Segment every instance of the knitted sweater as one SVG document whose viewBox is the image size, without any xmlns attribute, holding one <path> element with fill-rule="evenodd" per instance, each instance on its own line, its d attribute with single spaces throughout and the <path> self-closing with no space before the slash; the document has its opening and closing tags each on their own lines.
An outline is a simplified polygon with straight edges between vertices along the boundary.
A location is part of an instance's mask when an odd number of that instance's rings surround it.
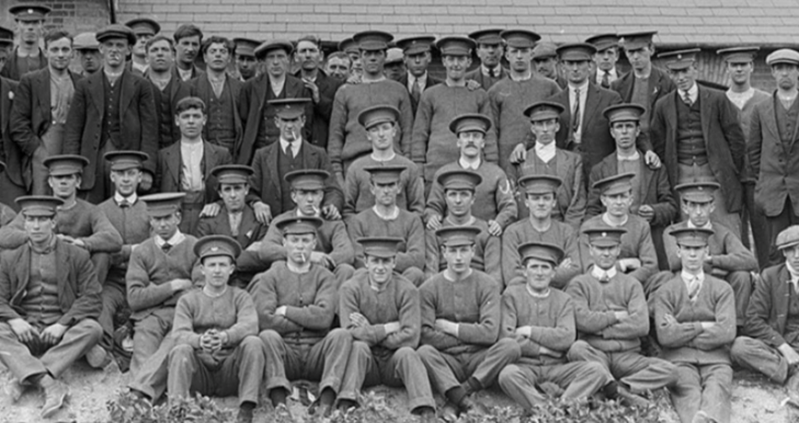
<svg viewBox="0 0 799 423">
<path fill-rule="evenodd" d="M 243 290 L 233 287 L 227 287 L 226 293 L 218 297 L 210 297 L 201 290 L 195 290 L 182 296 L 178 302 L 176 307 L 172 330 L 178 344 L 187 343 L 196 349 L 200 349 L 200 339 L 203 333 L 210 329 L 227 332 L 228 340 L 221 350 L 216 355 L 228 355 L 246 336 L 253 336 L 258 334 L 257 318 L 251 297 Z"/>
<path fill-rule="evenodd" d="M 504 283 L 506 286 L 511 284 L 514 278 L 524 278 L 524 271 L 518 249 L 522 244 L 533 241 L 551 243 L 561 248 L 565 252 L 564 261 L 567 257 L 571 261 L 570 265 L 557 267 L 551 285 L 556 288 L 561 289 L 565 287 L 573 277 L 581 273 L 581 260 L 576 235 L 570 225 L 553 220 L 549 229 L 541 233 L 533 227 L 529 220 L 525 219 L 515 223 L 506 229 L 502 237 L 502 267 Z"/>
<path fill-rule="evenodd" d="M 366 167 L 375 166 L 403 166 L 407 167 L 400 175 L 400 191 L 396 200 L 398 207 L 421 215 L 424 209 L 424 185 L 419 167 L 406 157 L 396 154 L 393 159 L 386 161 L 376 161 L 369 155 L 358 158 L 348 168 L 345 181 L 345 201 L 342 213 L 344 217 L 348 218 L 375 205 L 375 198 L 370 189 L 371 185 L 370 173 L 365 170 Z"/>
<path fill-rule="evenodd" d="M 119 207 L 112 197 L 97 206 L 104 214 L 114 228 L 118 231 L 122 239 L 122 247 L 119 252 L 112 254 L 112 266 L 122 268 L 126 268 L 131 254 L 133 245 L 139 244 L 150 237 L 150 219 L 144 202 L 137 199 L 135 203 L 125 208 Z"/>
<path fill-rule="evenodd" d="M 355 251 L 355 268 L 364 267 L 365 259 L 363 248 L 356 240 L 366 237 L 394 237 L 403 239 L 396 256 L 396 264 L 395 271 L 402 272 L 411 267 L 416 267 L 423 271 L 425 260 L 425 234 L 420 218 L 416 215 L 404 210 L 400 209 L 397 218 L 392 220 L 384 220 L 375 213 L 372 207 L 354 216 L 349 223 L 349 230 Z"/>
</svg>

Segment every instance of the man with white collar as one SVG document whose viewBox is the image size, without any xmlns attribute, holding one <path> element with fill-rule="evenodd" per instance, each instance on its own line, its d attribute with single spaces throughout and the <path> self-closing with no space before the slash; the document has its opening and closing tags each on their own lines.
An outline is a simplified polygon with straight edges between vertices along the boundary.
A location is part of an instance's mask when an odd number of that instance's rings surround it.
<svg viewBox="0 0 799 423">
<path fill-rule="evenodd" d="M 429 35 L 422 35 L 420 36 L 408 37 L 396 41 L 395 44 L 402 49 L 406 72 L 402 76 L 398 81 L 406 86 L 411 97 L 412 112 L 415 117 L 417 113 L 417 107 L 422 96 L 425 91 L 443 82 L 433 76 L 427 71 L 432 59 L 431 47 L 435 43 L 436 37 Z"/>
<path fill-rule="evenodd" d="M 146 45 L 149 40 L 160 32 L 160 26 L 155 20 L 144 17 L 142 18 L 136 18 L 129 20 L 124 24 L 132 30 L 136 37 L 136 41 L 131 50 L 131 59 L 128 63 L 127 69 L 140 76 L 144 76 L 149 66 L 147 59 Z"/>
<path fill-rule="evenodd" d="M 24 74 L 47 67 L 47 59 L 40 45 L 45 19 L 52 9 L 44 5 L 31 3 L 20 3 L 8 8 L 8 14 L 14 16 L 20 40 L 19 45 L 9 52 L 9 56 L 6 64 L 0 71 L 1 76 L 13 81 L 19 81 Z"/>
<path fill-rule="evenodd" d="M 619 36 L 614 33 L 606 33 L 593 36 L 586 39 L 585 43 L 591 44 L 597 49 L 593 56 L 593 60 L 595 68 L 590 79 L 594 84 L 605 89 L 610 89 L 612 82 L 619 79 L 620 75 L 616 65 L 619 58 Z"/>
<path fill-rule="evenodd" d="M 483 89 L 487 91 L 497 82 L 507 76 L 508 70 L 502 66 L 501 62 L 504 55 L 504 40 L 500 35 L 503 29 L 485 29 L 470 33 L 468 37 L 475 41 L 476 45 L 475 53 L 480 60 L 480 66 L 466 74 L 466 79 L 478 82 Z"/>
</svg>

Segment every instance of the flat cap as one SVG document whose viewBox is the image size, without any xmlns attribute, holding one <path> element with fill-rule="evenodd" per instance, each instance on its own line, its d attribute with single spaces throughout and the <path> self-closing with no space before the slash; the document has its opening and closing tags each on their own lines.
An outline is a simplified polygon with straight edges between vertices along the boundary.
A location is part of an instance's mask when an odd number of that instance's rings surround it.
<svg viewBox="0 0 799 423">
<path fill-rule="evenodd" d="M 14 32 L 11 30 L 4 27 L 0 26 L 0 47 L 8 46 L 13 45 L 14 41 Z"/>
<path fill-rule="evenodd" d="M 294 48 L 293 44 L 287 40 L 271 40 L 264 42 L 254 49 L 254 54 L 256 58 L 263 59 L 270 52 L 275 50 L 279 50 L 281 49 L 285 51 L 287 55 L 291 54 Z"/>
<path fill-rule="evenodd" d="M 560 186 L 562 185 L 562 180 L 556 176 L 545 174 L 529 174 L 521 177 L 518 181 L 519 184 L 523 189 L 526 194 L 546 194 L 550 193 L 555 194 Z"/>
<path fill-rule="evenodd" d="M 610 247 L 621 244 L 622 235 L 626 233 L 626 229 L 619 227 L 614 227 L 604 224 L 596 224 L 582 229 L 582 233 L 587 236 L 589 244 L 602 247 Z"/>
<path fill-rule="evenodd" d="M 520 29 L 511 29 L 500 32 L 500 35 L 505 42 L 509 47 L 520 48 L 533 48 L 536 42 L 542 38 L 536 33 L 528 30 Z"/>
<path fill-rule="evenodd" d="M 635 176 L 633 172 L 628 172 L 607 177 L 593 183 L 592 188 L 598 189 L 602 195 L 614 195 L 630 191 L 632 188 L 632 181 Z"/>
<path fill-rule="evenodd" d="M 453 56 L 471 56 L 472 52 L 476 46 L 476 43 L 470 38 L 459 36 L 448 36 L 440 39 L 435 43 L 436 47 L 442 56 L 448 55 Z"/>
<path fill-rule="evenodd" d="M 54 176 L 60 176 L 78 174 L 82 174 L 84 167 L 89 164 L 89 160 L 82 156 L 78 155 L 55 155 L 44 159 L 43 163 L 48 169 L 49 175 Z"/>
<path fill-rule="evenodd" d="M 63 204 L 63 200 L 57 197 L 51 196 L 19 196 L 15 201 L 20 207 L 21 213 L 26 216 L 54 216 L 57 212 L 57 208 Z"/>
<path fill-rule="evenodd" d="M 309 216 L 296 216 L 296 215 L 281 219 L 276 223 L 277 227 L 281 232 L 283 236 L 291 234 L 297 235 L 308 234 L 316 234 L 318 229 L 322 226 L 323 222 L 321 218 Z"/>
<path fill-rule="evenodd" d="M 136 36 L 130 28 L 121 24 L 112 24 L 106 26 L 101 30 L 96 33 L 96 38 L 99 43 L 103 43 L 106 39 L 121 38 L 126 39 L 131 46 L 136 43 Z"/>
<path fill-rule="evenodd" d="M 371 30 L 359 32 L 353 35 L 353 39 L 360 50 L 386 50 L 388 47 L 388 43 L 393 40 L 394 36 L 384 31 Z"/>
<path fill-rule="evenodd" d="M 45 19 L 45 16 L 51 12 L 51 8 L 48 7 L 41 4 L 33 3 L 23 3 L 13 6 L 8 9 L 9 13 L 13 15 L 16 21 L 40 21 Z"/>
<path fill-rule="evenodd" d="M 618 47 L 620 39 L 618 35 L 614 33 L 607 33 L 605 34 L 601 34 L 595 35 L 586 39 L 585 42 L 591 44 L 595 47 L 597 52 L 601 52 L 609 48 L 614 47 Z"/>
<path fill-rule="evenodd" d="M 482 181 L 482 176 L 479 174 L 470 170 L 454 169 L 456 170 L 445 171 L 438 175 L 437 180 L 444 190 L 448 190 L 452 189 L 459 190 L 469 190 L 474 192 L 477 186 L 479 186 Z"/>
<path fill-rule="evenodd" d="M 142 35 L 149 35 L 154 36 L 160 32 L 160 26 L 155 20 L 144 17 L 131 19 L 124 24 L 129 27 L 137 36 Z"/>
<path fill-rule="evenodd" d="M 540 42 L 534 47 L 532 54 L 532 59 L 536 60 L 548 58 L 553 58 L 558 56 L 557 51 L 557 47 L 554 43 L 548 42 Z"/>
<path fill-rule="evenodd" d="M 501 34 L 504 30 L 496 28 L 492 28 L 490 29 L 484 29 L 473 32 L 469 34 L 469 38 L 473 39 L 477 44 L 498 45 L 503 43 L 503 38 Z"/>
<path fill-rule="evenodd" d="M 678 192 L 681 199 L 699 203 L 707 203 L 713 201 L 715 192 L 720 188 L 720 184 L 710 181 L 694 181 L 677 185 L 674 189 Z"/>
<path fill-rule="evenodd" d="M 386 53 L 386 57 L 384 61 L 384 66 L 386 66 L 403 63 L 404 59 L 404 55 L 402 49 L 397 47 L 392 47 L 387 49 Z"/>
<path fill-rule="evenodd" d="M 140 151 L 129 151 L 121 150 L 119 151 L 108 152 L 104 155 L 104 159 L 110 163 L 110 169 L 113 171 L 122 171 L 134 168 L 142 168 L 144 163 L 149 159 L 149 155 Z"/>
<path fill-rule="evenodd" d="M 285 181 L 290 185 L 293 190 L 303 190 L 308 191 L 319 190 L 323 190 L 325 186 L 325 181 L 331 176 L 327 171 L 319 169 L 300 169 L 287 173 L 284 177 Z"/>
<path fill-rule="evenodd" d="M 637 32 L 633 32 L 618 34 L 620 39 L 620 43 L 625 49 L 632 50 L 640 49 L 649 45 L 652 43 L 654 35 L 656 35 L 658 31 L 639 31 Z"/>
<path fill-rule="evenodd" d="M 249 183 L 250 178 L 254 173 L 254 169 L 249 166 L 237 164 L 231 164 L 227 165 L 223 165 L 215 167 L 211 170 L 211 174 L 216 177 L 218 184 L 245 184 Z"/>
<path fill-rule="evenodd" d="M 78 51 L 85 50 L 99 50 L 99 43 L 96 37 L 96 33 L 92 32 L 84 32 L 74 37 L 73 44 L 73 48 Z"/>
<path fill-rule="evenodd" d="M 161 217 L 168 216 L 181 209 L 182 201 L 186 194 L 183 192 L 172 192 L 168 193 L 162 193 L 152 194 L 141 197 L 141 199 L 146 203 L 148 215 L 152 217 Z"/>
<path fill-rule="evenodd" d="M 537 259 L 551 263 L 553 267 L 558 265 L 562 259 L 564 254 L 563 250 L 554 244 L 542 242 L 528 242 L 518 247 L 518 252 L 523 263 L 528 259 Z"/>
<path fill-rule="evenodd" d="M 792 247 L 799 244 L 799 225 L 794 225 L 787 228 L 779 233 L 776 238 L 775 244 L 778 249 L 781 250 Z"/>
<path fill-rule="evenodd" d="M 717 55 L 722 56 L 723 60 L 730 63 L 753 62 L 760 48 L 756 46 L 741 46 L 739 47 L 735 47 L 720 49 L 716 51 Z"/>
<path fill-rule="evenodd" d="M 799 54 L 796 50 L 790 49 L 781 49 L 775 51 L 766 57 L 766 62 L 769 67 L 781 63 L 786 64 L 799 65 Z"/>
<path fill-rule="evenodd" d="M 714 231 L 706 228 L 690 228 L 687 227 L 683 228 L 675 228 L 670 231 L 670 235 L 675 238 L 677 244 L 683 246 L 702 247 L 708 245 L 708 238 L 713 235 Z"/>
<path fill-rule="evenodd" d="M 400 244 L 404 242 L 403 238 L 389 237 L 369 237 L 367 238 L 361 238 L 356 241 L 362 245 L 362 246 L 366 255 L 377 257 L 390 258 L 396 256 L 399 249 Z"/>
<path fill-rule="evenodd" d="M 692 65 L 695 62 L 697 54 L 701 51 L 699 48 L 693 48 L 689 49 L 685 49 L 661 53 L 657 57 L 663 60 L 667 69 L 674 70 L 680 70 L 685 69 Z"/>
<path fill-rule="evenodd" d="M 638 122 L 643 114 L 645 113 L 645 108 L 637 104 L 631 103 L 622 103 L 614 105 L 608 107 L 603 110 L 603 114 L 610 124 L 617 122 L 622 122 L 633 121 Z"/>
<path fill-rule="evenodd" d="M 358 122 L 367 130 L 376 125 L 387 122 L 395 123 L 398 121 L 400 113 L 398 109 L 390 105 L 376 105 L 363 110 L 358 114 Z"/>
<path fill-rule="evenodd" d="M 489 117 L 482 114 L 474 113 L 468 113 L 457 116 L 450 122 L 449 127 L 450 131 L 456 134 L 467 131 L 475 131 L 482 132 L 484 135 L 491 127 L 491 120 Z"/>
<path fill-rule="evenodd" d="M 228 236 L 222 235 L 209 235 L 201 238 L 196 242 L 193 249 L 194 253 L 198 258 L 201 261 L 208 257 L 223 256 L 227 256 L 235 261 L 241 252 L 242 249 L 240 244 L 234 239 Z"/>
<path fill-rule="evenodd" d="M 559 119 L 561 114 L 565 109 L 560 103 L 549 101 L 539 101 L 527 107 L 523 112 L 524 115 L 528 117 L 532 121 L 537 121 L 553 119 Z"/>
<path fill-rule="evenodd" d="M 245 38 L 234 38 L 233 41 L 235 45 L 235 54 L 239 56 L 251 57 L 255 57 L 255 49 L 262 43 L 256 40 Z"/>
<path fill-rule="evenodd" d="M 311 98 L 287 98 L 283 99 L 267 100 L 268 105 L 275 107 L 275 113 L 278 117 L 286 119 L 294 119 L 304 114 L 306 106 L 311 103 Z"/>
<path fill-rule="evenodd" d="M 556 51 L 561 61 L 593 61 L 593 56 L 597 50 L 594 45 L 587 43 L 567 43 L 569 44 L 564 44 L 557 48 Z"/>
<path fill-rule="evenodd" d="M 400 180 L 401 173 L 406 170 L 405 166 L 392 165 L 392 166 L 387 165 L 385 166 L 371 166 L 363 168 L 370 174 L 371 181 L 375 183 L 387 183 L 396 182 Z"/>
<path fill-rule="evenodd" d="M 405 55 L 413 55 L 425 52 L 429 52 L 435 41 L 435 37 L 430 35 L 420 35 L 422 36 L 407 37 L 396 41 L 395 43 L 397 47 L 401 48 Z"/>
<path fill-rule="evenodd" d="M 443 227 L 435 231 L 436 236 L 441 239 L 441 245 L 455 247 L 453 246 L 471 245 L 475 243 L 476 237 L 480 234 L 481 230 L 480 228 L 473 226 L 446 226 L 448 227 Z"/>
</svg>

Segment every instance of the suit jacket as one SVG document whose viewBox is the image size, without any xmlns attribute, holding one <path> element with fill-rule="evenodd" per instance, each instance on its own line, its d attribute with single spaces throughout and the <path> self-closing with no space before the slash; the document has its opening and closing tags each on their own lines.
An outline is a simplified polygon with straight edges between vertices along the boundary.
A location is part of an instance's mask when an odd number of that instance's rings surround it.
<svg viewBox="0 0 799 423">
<path fill-rule="evenodd" d="M 160 136 L 158 148 L 164 148 L 180 140 L 181 136 L 180 130 L 174 123 L 174 112 L 179 101 L 192 95 L 191 91 L 191 87 L 188 82 L 181 80 L 179 76 L 173 75 L 169 85 L 170 104 L 171 106 L 169 110 L 163 110 L 160 99 L 161 91 L 149 78 L 149 68 L 148 73 L 143 77 L 148 80 L 152 88 L 154 101 L 156 108 L 156 115 L 159 120 L 161 116 L 166 115 L 171 123 L 171 137 L 167 138 Z M 160 133 L 160 126 L 158 132 Z"/>
<path fill-rule="evenodd" d="M 271 208 L 272 217 L 287 211 L 282 209 L 281 199 L 282 195 L 281 181 L 284 175 L 278 175 L 278 156 L 281 152 L 280 142 L 275 142 L 256 151 L 252 166 L 255 172 L 252 178 L 252 187 L 259 195 L 261 200 Z M 342 190 L 335 178 L 329 159 L 324 150 L 303 140 L 302 145 L 298 154 L 303 162 L 301 168 L 308 169 L 318 169 L 328 171 L 330 175 L 325 183 L 325 192 L 322 207 L 331 204 L 336 206 L 339 211 L 343 210 L 344 199 Z"/>
<path fill-rule="evenodd" d="M 647 108 L 650 112 L 650 123 L 653 118 L 653 111 L 658 100 L 672 91 L 676 90 L 676 86 L 667 73 L 660 69 L 653 66 L 648 80 L 650 96 L 650 103 Z M 629 104 L 632 100 L 635 76 L 632 70 L 611 83 L 611 89 L 617 92 L 621 95 L 622 101 Z M 645 152 L 653 149 L 648 134 L 642 133 L 643 138 L 639 138 L 639 149 Z"/>
<path fill-rule="evenodd" d="M 747 309 L 745 326 L 746 332 L 750 337 L 760 340 L 775 348 L 786 342 L 784 338 L 789 309 L 791 277 L 785 263 L 764 269 L 759 282 L 755 284 L 755 288 L 749 300 L 749 305 Z"/>
<path fill-rule="evenodd" d="M 233 238 L 245 249 L 255 242 L 260 240 L 267 234 L 268 226 L 262 224 L 255 219 L 255 214 L 253 210 L 249 205 L 245 205 L 242 215 L 238 236 L 233 237 L 227 210 L 223 205 L 221 211 L 215 216 L 201 218 L 197 228 L 197 233 L 198 237 L 210 235 L 225 235 Z"/>
<path fill-rule="evenodd" d="M 610 134 L 608 121 L 602 112 L 605 108 L 622 102 L 618 93 L 604 89 L 589 82 L 585 104 L 585 108 L 582 112 L 583 118 L 582 124 L 581 149 L 583 160 L 584 174 L 588 174 L 593 166 L 615 150 L 615 141 Z M 547 100 L 562 104 L 565 110 L 560 114 L 560 128 L 556 136 L 557 147 L 566 150 L 575 150 L 577 146 L 571 139 L 572 133 L 570 126 L 571 120 L 572 107 L 569 102 L 569 92 L 568 87 Z"/>
<path fill-rule="evenodd" d="M 11 131 L 10 118 L 15 100 L 16 90 L 19 83 L 0 76 L 0 141 L 2 141 L 2 148 L 0 148 L 0 158 L 6 165 L 6 174 L 11 181 L 17 186 L 24 187 L 25 185 L 22 175 L 23 170 L 22 161 L 24 155 L 17 144 L 12 141 Z"/>
<path fill-rule="evenodd" d="M 158 163 L 153 186 L 161 192 L 182 192 L 181 183 L 182 159 L 180 142 L 176 142 L 170 146 L 160 150 L 157 159 Z M 205 202 L 209 203 L 215 201 L 219 198 L 217 190 L 217 178 L 211 175 L 211 170 L 218 166 L 232 163 L 232 157 L 226 148 L 214 145 L 204 141 L 202 167 L 205 185 Z"/>
<path fill-rule="evenodd" d="M 443 82 L 444 81 L 434 77 L 428 71 L 427 75 L 427 79 L 425 87 L 423 91 L 425 91 L 434 86 Z M 415 119 L 418 103 L 413 97 L 409 89 L 409 97 L 411 100 L 412 112 Z M 404 87 L 408 88 L 408 71 L 400 77 L 399 81 Z M 420 97 L 421 100 L 421 94 Z"/>
<path fill-rule="evenodd" d="M 649 225 L 665 227 L 670 224 L 678 215 L 679 208 L 668 181 L 668 177 L 664 168 L 652 169 L 644 163 L 643 153 L 639 152 L 639 161 L 641 170 L 640 177 L 639 192 L 632 193 L 640 205 L 650 205 L 654 210 L 654 217 Z M 599 163 L 592 168 L 589 179 L 589 185 L 586 219 L 604 212 L 604 207 L 601 203 L 599 190 L 593 187 L 593 183 L 602 179 L 619 174 L 618 167 L 618 158 L 615 153 L 609 155 Z M 638 215 L 637 207 L 630 213 Z"/>
<path fill-rule="evenodd" d="M 57 322 L 67 326 L 71 326 L 86 318 L 97 319 L 102 311 L 101 287 L 87 251 L 57 239 L 55 248 L 56 264 L 56 274 L 58 278 L 58 303 L 63 315 Z M 20 247 L 13 250 L 7 250 L 0 254 L 0 321 L 24 317 L 25 313 L 21 306 L 26 294 L 31 272 L 31 246 L 26 243 Z"/>
<path fill-rule="evenodd" d="M 13 81 L 19 81 L 22 75 L 19 74 L 17 67 L 18 55 L 17 57 L 18 47 L 15 47 L 11 53 L 9 54 L 5 65 L 0 73 L 1 76 Z M 44 49 L 39 48 L 39 55 L 40 69 L 47 67 L 48 61 L 44 53 Z"/>
<path fill-rule="evenodd" d="M 751 167 L 751 174 L 757 179 L 755 191 L 755 202 L 764 212 L 766 216 L 773 217 L 778 216 L 783 210 L 786 198 L 790 198 L 794 210 L 799 210 L 799 154 L 795 153 L 796 145 L 799 138 L 799 125 L 795 126 L 788 145 L 782 142 L 777 124 L 775 106 L 778 100 L 775 93 L 769 100 L 760 102 L 755 106 L 751 117 L 748 150 Z"/>
<path fill-rule="evenodd" d="M 234 145 L 238 145 L 241 139 L 243 131 L 238 106 L 239 106 L 241 90 L 243 83 L 236 79 L 226 75 L 226 82 L 227 88 L 230 92 L 233 104 L 236 141 Z M 213 89 L 207 77 L 207 73 L 203 73 L 201 77 L 195 78 L 188 82 L 190 86 L 192 96 L 200 97 L 206 105 L 210 104 L 211 96 L 215 96 Z M 208 140 L 208 127 L 206 124 L 203 134 L 204 139 Z"/>
<path fill-rule="evenodd" d="M 508 76 L 508 70 L 500 65 L 500 74 L 499 78 L 495 79 L 487 77 L 482 73 L 481 65 L 477 65 L 479 66 L 475 69 L 466 73 L 465 79 L 477 81 L 486 92 L 490 89 L 493 84 L 500 80 Z"/>
<path fill-rule="evenodd" d="M 100 71 L 79 81 L 75 88 L 75 92 L 66 123 L 63 150 L 64 154 L 79 154 L 89 159 L 89 164 L 84 170 L 82 180 L 81 189 L 88 190 L 94 187 L 97 164 L 103 159 L 97 155 L 101 148 L 102 132 L 102 123 L 105 116 L 104 89 L 104 72 Z M 158 149 L 158 120 L 155 113 L 156 108 L 150 81 L 125 71 L 117 82 L 121 84 L 120 107 L 120 139 L 115 141 L 115 147 L 119 150 L 137 150 L 148 154 L 150 159 L 144 163 L 144 169 L 152 174 L 155 174 L 156 160 Z"/>
<path fill-rule="evenodd" d="M 246 165 L 252 163 L 254 153 L 260 148 L 266 146 L 257 139 L 260 126 L 266 120 L 264 114 L 264 107 L 267 107 L 267 93 L 270 82 L 268 73 L 264 73 L 245 82 L 241 90 L 241 97 L 239 101 L 239 115 L 242 119 L 242 124 L 245 129 L 240 143 L 235 149 L 237 154 L 235 158 L 236 163 Z M 286 75 L 285 85 L 278 98 L 312 98 L 312 94 L 301 80 L 291 75 Z M 314 108 L 311 101 L 305 106 L 305 117 L 306 121 L 302 136 L 306 140 L 310 139 L 314 120 Z M 268 107 L 268 119 L 272 119 L 275 115 L 274 107 Z M 267 140 L 267 144 L 272 144 L 276 140 Z"/>
<path fill-rule="evenodd" d="M 728 212 L 737 212 L 741 210 L 743 198 L 740 178 L 744 165 L 745 141 L 738 119 L 738 111 L 723 92 L 698 85 L 698 102 L 699 100 L 703 135 L 710 167 L 716 179 L 721 185 L 721 191 L 727 202 L 724 206 Z M 682 101 L 676 91 L 660 99 L 655 106 L 650 133 L 654 151 L 663 161 L 668 173 L 670 183 L 673 187 L 679 183 L 679 168 L 677 158 L 677 101 Z"/>
<path fill-rule="evenodd" d="M 347 81 L 331 77 L 325 73 L 322 69 L 318 69 L 315 83 L 319 90 L 320 102 L 313 105 L 314 121 L 311 130 L 311 135 L 310 142 L 315 145 L 320 147 L 326 149 L 328 139 L 330 118 L 331 117 L 335 95 L 339 87 Z M 294 74 L 298 79 L 301 78 L 301 70 Z"/>
</svg>

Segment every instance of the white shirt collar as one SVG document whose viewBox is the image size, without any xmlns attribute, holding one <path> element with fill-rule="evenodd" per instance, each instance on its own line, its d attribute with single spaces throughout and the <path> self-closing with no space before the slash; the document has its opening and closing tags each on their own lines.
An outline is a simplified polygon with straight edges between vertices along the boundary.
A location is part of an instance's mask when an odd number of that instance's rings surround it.
<svg viewBox="0 0 799 423">
<path fill-rule="evenodd" d="M 622 156 L 618 154 L 618 149 L 617 152 L 617 160 L 620 161 L 636 161 L 640 160 L 640 155 L 637 149 L 635 151 L 632 155 L 628 156 Z"/>
<path fill-rule="evenodd" d="M 618 79 L 618 77 L 617 72 L 615 67 L 614 67 L 607 71 L 608 77 L 609 82 L 611 82 L 617 79 Z M 606 71 L 605 71 L 601 69 L 597 69 L 595 82 L 599 86 L 602 82 L 603 77 Z"/>
<path fill-rule="evenodd" d="M 122 196 L 119 192 L 115 192 L 114 196 L 114 200 L 118 206 L 122 201 L 126 201 L 131 205 L 135 204 L 138 198 L 136 193 L 135 192 L 129 196 L 127 197 Z"/>
<path fill-rule="evenodd" d="M 695 103 L 698 97 L 698 86 L 695 82 L 692 87 L 687 91 L 692 103 Z M 684 91 L 679 91 L 678 93 L 681 98 L 684 98 Z"/>
<path fill-rule="evenodd" d="M 602 280 L 606 276 L 608 280 L 612 278 L 617 274 L 616 267 L 614 266 L 607 270 L 602 269 L 595 265 L 592 268 L 591 274 L 598 280 Z"/>
<path fill-rule="evenodd" d="M 697 275 L 693 275 L 689 273 L 685 270 L 682 270 L 680 275 L 682 279 L 691 298 L 695 298 L 697 294 L 701 289 L 702 286 L 705 279 L 705 275 L 704 271 L 700 271 Z"/>
<path fill-rule="evenodd" d="M 462 168 L 468 170 L 478 170 L 481 164 L 481 160 L 479 157 L 476 161 L 472 162 L 468 162 L 462 157 L 460 157 L 458 162 L 461 167 Z"/>
<path fill-rule="evenodd" d="M 701 227 L 705 229 L 711 229 L 712 231 L 712 223 L 713 222 L 709 221 L 704 225 Z M 690 228 L 696 228 L 698 227 L 689 220 L 691 219 L 687 220 L 687 227 Z"/>
<path fill-rule="evenodd" d="M 280 137 L 280 142 L 281 150 L 285 153 L 287 148 L 291 146 L 292 157 L 296 157 L 299 152 L 300 146 L 302 142 L 302 138 L 295 139 L 294 141 L 290 142 Z"/>
<path fill-rule="evenodd" d="M 795 292 L 799 292 L 799 271 L 798 271 L 794 269 L 793 268 L 790 263 L 786 261 L 785 264 L 791 278 L 785 282 L 793 284 Z"/>
<path fill-rule="evenodd" d="M 625 225 L 628 221 L 629 219 L 629 215 L 626 215 L 622 223 L 621 223 L 617 225 L 611 222 L 608 216 L 607 212 L 606 212 L 602 214 L 602 218 L 603 222 L 613 227 L 621 227 Z"/>
<path fill-rule="evenodd" d="M 156 235 L 155 238 L 155 242 L 158 247 L 162 247 L 167 242 L 173 247 L 177 245 L 185 240 L 185 235 L 178 229 L 173 236 L 168 240 L 163 240 L 160 236 Z"/>
<path fill-rule="evenodd" d="M 496 72 L 498 77 L 502 76 L 502 69 L 501 65 L 498 65 L 492 70 L 482 65 L 481 66 L 481 71 L 484 76 L 495 78 L 493 75 L 494 72 Z"/>
<path fill-rule="evenodd" d="M 587 92 L 587 88 L 590 82 L 586 79 L 581 85 L 577 86 L 572 86 L 570 83 L 568 86 L 569 92 L 574 94 L 575 90 L 579 89 L 580 91 L 581 96 Z"/>
<path fill-rule="evenodd" d="M 395 205 L 394 208 L 393 212 L 389 215 L 384 215 L 379 212 L 377 205 L 375 205 L 372 209 L 377 216 L 383 220 L 393 220 L 397 219 L 398 215 L 399 215 L 400 209 L 399 207 Z"/>
<path fill-rule="evenodd" d="M 539 157 L 543 162 L 547 163 L 555 157 L 557 148 L 556 147 L 556 143 L 553 141 L 548 144 L 544 144 L 537 142 L 534 145 L 534 149 L 537 157 Z"/>
<path fill-rule="evenodd" d="M 408 71 L 408 90 L 412 92 L 414 83 L 418 82 L 420 86 L 420 91 L 424 91 L 426 87 L 427 82 L 428 78 L 428 73 L 426 72 L 420 77 L 416 77 Z"/>
</svg>

